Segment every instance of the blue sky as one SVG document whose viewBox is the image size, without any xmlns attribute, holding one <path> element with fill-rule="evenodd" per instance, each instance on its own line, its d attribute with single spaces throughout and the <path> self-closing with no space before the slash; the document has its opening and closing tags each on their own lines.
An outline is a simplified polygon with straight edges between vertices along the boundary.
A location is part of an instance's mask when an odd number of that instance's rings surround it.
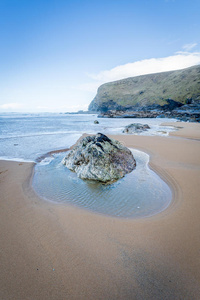
<svg viewBox="0 0 200 300">
<path fill-rule="evenodd" d="M 200 63 L 200 0 L 163 0 L 141 1 L 117 0 L 113 1 L 61 0 L 0 0 L 0 111 L 54 111 L 59 112 L 85 110 L 95 95 L 98 87 L 102 83 L 127 77 L 163 71 L 183 68 Z"/>
</svg>

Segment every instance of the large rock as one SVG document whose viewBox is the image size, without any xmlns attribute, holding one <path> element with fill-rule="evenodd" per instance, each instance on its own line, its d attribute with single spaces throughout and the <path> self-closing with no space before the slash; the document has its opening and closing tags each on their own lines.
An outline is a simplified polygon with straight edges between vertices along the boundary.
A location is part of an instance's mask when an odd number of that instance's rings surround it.
<svg viewBox="0 0 200 300">
<path fill-rule="evenodd" d="M 62 163 L 68 167 L 71 170 L 77 173 L 77 176 L 83 179 L 95 180 L 106 183 L 107 182 L 111 182 L 123 177 L 126 174 L 131 172 L 136 166 L 136 162 L 130 150 L 122 145 L 121 143 L 113 139 L 109 139 L 108 137 L 100 133 L 94 136 L 90 136 L 83 138 L 63 160 Z"/>
<path fill-rule="evenodd" d="M 150 129 L 149 125 L 147 124 L 134 123 L 132 124 L 127 125 L 123 131 L 123 133 L 140 133 L 144 131 L 148 131 L 146 130 Z"/>
</svg>

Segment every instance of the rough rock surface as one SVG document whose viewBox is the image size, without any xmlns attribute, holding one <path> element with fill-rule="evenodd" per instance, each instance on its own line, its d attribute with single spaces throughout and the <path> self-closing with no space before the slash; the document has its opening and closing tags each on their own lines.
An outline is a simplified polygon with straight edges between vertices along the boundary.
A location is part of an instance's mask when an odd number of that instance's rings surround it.
<svg viewBox="0 0 200 300">
<path fill-rule="evenodd" d="M 123 133 L 140 133 L 144 131 L 148 131 L 146 130 L 150 129 L 149 125 L 147 124 L 134 123 L 132 124 L 127 125 L 123 131 Z"/>
<path fill-rule="evenodd" d="M 100 133 L 94 136 L 90 136 L 83 138 L 63 160 L 62 163 L 68 167 L 71 170 L 77 173 L 77 176 L 83 179 L 95 180 L 106 183 L 114 181 L 125 176 L 125 174 L 129 173 L 136 167 L 136 162 L 130 150 L 122 145 L 121 143 L 113 139 L 110 139 L 106 136 Z"/>
</svg>

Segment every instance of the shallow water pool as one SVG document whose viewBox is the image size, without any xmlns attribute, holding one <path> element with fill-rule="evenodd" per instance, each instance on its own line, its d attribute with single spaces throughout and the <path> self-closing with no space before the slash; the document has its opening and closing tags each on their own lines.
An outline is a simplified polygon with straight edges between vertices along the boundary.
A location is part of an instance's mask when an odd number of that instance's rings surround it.
<svg viewBox="0 0 200 300">
<path fill-rule="evenodd" d="M 39 196 L 50 201 L 75 205 L 82 208 L 98 213 L 110 216 L 125 218 L 139 218 L 152 216 L 162 211 L 168 207 L 172 198 L 172 194 L 168 185 L 153 171 L 148 167 L 149 157 L 146 153 L 136 150 L 132 150 L 134 156 L 136 160 L 137 166 L 131 173 L 114 183 L 107 185 L 90 181 L 85 181 L 77 177 L 76 173 L 72 172 L 65 167 L 61 162 L 66 153 L 60 153 L 37 164 L 35 168 L 35 172 L 32 183 L 34 189 Z"/>
</svg>

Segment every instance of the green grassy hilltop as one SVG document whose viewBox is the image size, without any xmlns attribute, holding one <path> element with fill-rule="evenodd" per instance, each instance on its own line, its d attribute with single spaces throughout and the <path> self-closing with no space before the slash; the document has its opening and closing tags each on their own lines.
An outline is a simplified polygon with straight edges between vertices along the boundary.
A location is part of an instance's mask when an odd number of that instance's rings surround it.
<svg viewBox="0 0 200 300">
<path fill-rule="evenodd" d="M 89 106 L 89 111 L 97 111 L 104 112 L 110 110 L 121 110 L 140 109 L 146 107 L 150 109 L 158 108 L 168 104 L 170 99 L 182 104 L 200 102 L 200 64 L 186 69 L 181 70 L 145 75 L 129 78 L 107 83 L 102 85 L 98 89 L 97 94 Z"/>
</svg>

